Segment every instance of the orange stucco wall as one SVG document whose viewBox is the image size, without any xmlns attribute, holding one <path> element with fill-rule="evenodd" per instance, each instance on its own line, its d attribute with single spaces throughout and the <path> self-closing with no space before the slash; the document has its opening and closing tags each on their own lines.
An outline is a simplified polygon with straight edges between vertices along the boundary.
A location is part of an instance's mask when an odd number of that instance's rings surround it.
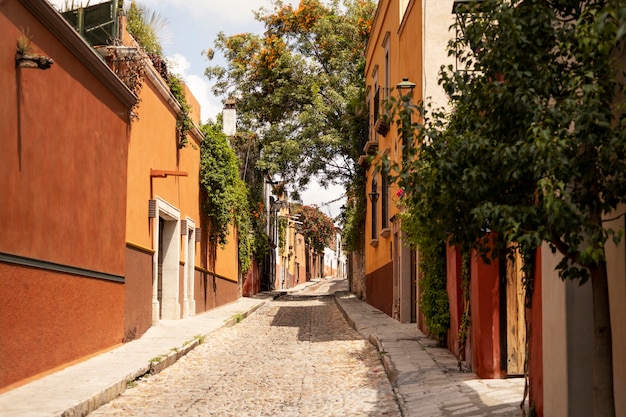
<svg viewBox="0 0 626 417">
<path fill-rule="evenodd" d="M 16 0 L 0 1 L 0 65 L 0 219 L 0 253 L 20 256 L 40 263 L 35 268 L 0 262 L 0 390 L 121 343 L 123 337 L 124 283 L 74 275 L 67 272 L 51 272 L 45 262 L 112 275 L 123 281 L 125 269 L 125 218 L 129 109 L 114 91 L 109 89 L 86 62 L 89 49 L 79 52 L 60 40 L 56 27 L 49 23 L 43 24 Z M 22 27 L 29 30 L 32 52 L 53 58 L 54 63 L 50 69 L 16 69 L 14 54 Z M 100 62 L 95 56 L 88 55 L 96 64 Z M 99 71 L 109 71 L 102 65 Z M 115 88 L 125 89 L 120 83 Z"/>
<path fill-rule="evenodd" d="M 147 330 L 146 324 L 153 319 L 147 315 L 152 314 L 153 286 L 153 258 L 156 254 L 155 237 L 158 219 L 151 219 L 148 215 L 148 201 L 158 198 L 179 211 L 179 220 L 192 220 L 197 228 L 202 229 L 202 242 L 190 241 L 195 248 L 192 272 L 197 268 L 213 272 L 233 282 L 237 288 L 238 274 L 236 235 L 231 227 L 227 246 L 215 249 L 215 256 L 207 244 L 208 231 L 206 218 L 201 211 L 203 196 L 200 187 L 200 138 L 191 131 L 187 136 L 188 144 L 179 150 L 176 123 L 178 115 L 172 103 L 168 88 L 163 79 L 146 76 L 140 94 L 141 104 L 137 110 L 138 120 L 133 121 L 129 146 L 127 226 L 126 237 L 128 244 L 143 253 L 134 255 L 134 271 L 128 270 L 126 297 L 134 302 L 127 302 L 127 332 L 136 331 L 139 335 Z M 216 299 L 236 300 L 237 296 L 217 294 L 214 285 L 205 286 L 197 277 L 191 280 L 194 285 L 195 310 L 187 313 L 191 315 L 216 307 Z M 178 304 L 180 308 L 180 317 L 184 317 L 184 277 L 186 262 L 187 236 L 181 235 L 179 243 L 179 274 L 176 279 Z M 200 109 L 197 101 L 185 86 L 191 110 L 191 116 L 195 123 L 200 122 Z M 180 174 L 163 177 L 151 176 L 151 170 L 171 171 Z M 146 256 L 150 258 L 151 265 L 148 269 Z"/>
<path fill-rule="evenodd" d="M 395 86 L 405 78 L 416 84 L 413 93 L 413 103 L 421 101 L 422 59 L 421 45 L 422 29 L 422 17 L 421 2 L 411 2 L 401 20 L 399 0 L 381 0 L 378 5 L 369 42 L 366 49 L 366 65 L 365 74 L 368 93 L 370 116 L 370 134 L 368 148 L 369 153 L 376 152 L 377 156 L 368 167 L 366 193 L 371 193 L 373 177 L 377 178 L 377 191 L 379 195 L 375 211 L 368 197 L 365 230 L 365 265 L 368 287 L 389 294 L 396 309 L 396 315 L 402 316 L 404 311 L 410 314 L 411 293 L 402 289 L 410 288 L 411 273 L 410 268 L 402 268 L 401 265 L 410 265 L 409 260 L 402 257 L 410 255 L 410 251 L 402 251 L 401 247 L 405 244 L 401 238 L 394 243 L 393 225 L 391 219 L 404 209 L 399 204 L 397 193 L 399 189 L 396 184 L 389 184 L 387 197 L 388 213 L 383 219 L 383 184 L 378 165 L 383 154 L 392 161 L 401 163 L 402 151 L 402 144 L 397 132 L 395 121 L 391 123 L 389 131 L 384 135 L 375 132 L 374 105 L 377 88 L 380 89 L 380 101 L 389 96 L 398 97 Z M 393 272 L 396 267 L 396 277 L 389 277 L 390 288 L 381 289 L 378 285 L 372 286 L 372 277 L 379 271 L 384 269 Z M 367 301 L 382 297 L 368 291 Z M 372 215 L 376 215 L 376 230 L 372 233 Z M 381 115 L 384 110 L 382 102 L 379 109 Z"/>
</svg>

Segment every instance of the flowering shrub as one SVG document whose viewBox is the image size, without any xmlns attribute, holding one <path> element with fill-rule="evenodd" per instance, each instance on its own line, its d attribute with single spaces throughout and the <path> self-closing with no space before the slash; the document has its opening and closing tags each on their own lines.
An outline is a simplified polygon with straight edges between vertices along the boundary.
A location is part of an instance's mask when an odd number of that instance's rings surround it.
<svg viewBox="0 0 626 417">
<path fill-rule="evenodd" d="M 295 214 L 300 214 L 299 221 L 303 223 L 300 227 L 300 233 L 302 233 L 307 243 L 317 252 L 322 252 L 324 248 L 330 245 L 335 235 L 335 229 L 333 221 L 315 206 L 300 206 L 295 210 Z"/>
</svg>

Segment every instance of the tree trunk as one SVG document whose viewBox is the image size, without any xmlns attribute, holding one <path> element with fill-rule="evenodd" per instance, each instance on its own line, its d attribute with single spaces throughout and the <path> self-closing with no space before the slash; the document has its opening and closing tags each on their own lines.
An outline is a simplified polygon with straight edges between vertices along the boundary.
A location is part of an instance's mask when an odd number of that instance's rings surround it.
<svg viewBox="0 0 626 417">
<path fill-rule="evenodd" d="M 593 307 L 594 341 L 593 352 L 593 408 L 595 417 L 615 417 L 615 410 L 613 376 L 612 336 L 610 315 L 608 281 L 606 263 L 602 263 L 596 267 L 589 268 L 591 276 Z"/>
</svg>

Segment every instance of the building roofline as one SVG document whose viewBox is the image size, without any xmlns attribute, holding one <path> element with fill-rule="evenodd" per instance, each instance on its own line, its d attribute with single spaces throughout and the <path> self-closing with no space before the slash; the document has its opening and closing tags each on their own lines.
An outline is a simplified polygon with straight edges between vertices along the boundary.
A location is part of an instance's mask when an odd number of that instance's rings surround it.
<svg viewBox="0 0 626 417">
<path fill-rule="evenodd" d="M 106 64 L 92 47 L 83 40 L 79 35 L 53 7 L 47 1 L 37 0 L 19 0 L 22 5 L 41 23 L 77 58 L 126 106 L 130 108 L 137 103 L 138 98 L 128 88 Z"/>
</svg>

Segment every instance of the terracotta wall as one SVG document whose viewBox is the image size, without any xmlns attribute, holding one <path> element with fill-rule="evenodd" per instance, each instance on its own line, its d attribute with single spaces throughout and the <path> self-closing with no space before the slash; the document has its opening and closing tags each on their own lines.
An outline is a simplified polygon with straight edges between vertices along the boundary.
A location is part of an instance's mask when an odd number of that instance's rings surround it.
<svg viewBox="0 0 626 417">
<path fill-rule="evenodd" d="M 27 382 L 32 378 L 113 347 L 123 341 L 124 284 L 54 272 L 41 269 L 6 264 L 0 262 L 0 285 L 2 289 L 0 307 L 0 327 L 2 331 L 0 342 L 0 392 L 14 384 L 19 385 Z"/>
<path fill-rule="evenodd" d="M 60 16 L 44 2 L 8 0 L 0 3 L 0 65 L 0 199 L 0 253 L 23 257 L 34 262 L 36 267 L 19 266 L 12 260 L 0 263 L 0 329 L 0 390 L 120 344 L 124 336 L 125 221 L 128 129 L 131 94 L 82 41 L 66 27 Z M 55 63 L 47 70 L 16 68 L 15 55 L 17 40 L 23 36 L 22 28 L 29 30 L 32 52 L 52 58 Z M 108 277 L 103 279 L 74 274 L 72 268 L 79 268 L 87 274 Z M 53 272 L 47 261 L 64 268 L 66 272 Z"/>
<path fill-rule="evenodd" d="M 242 296 L 247 297 L 251 296 L 260 292 L 260 283 L 262 271 L 259 267 L 259 262 L 253 261 L 249 270 L 245 275 L 243 279 L 242 290 Z"/>
<path fill-rule="evenodd" d="M 122 276 L 124 272 L 124 215 L 126 196 L 127 126 L 129 109 L 118 100 L 78 58 L 16 1 L 0 2 L 0 49 L 11 52 L 0 55 L 0 121 L 0 159 L 0 201 L 12 203 L 0 205 L 0 251 Z M 22 35 L 21 28 L 28 28 L 34 50 L 52 58 L 55 62 L 49 70 L 15 69 L 16 40 Z"/>
<path fill-rule="evenodd" d="M 196 270 L 194 275 L 196 289 L 195 292 L 196 312 L 199 313 L 230 303 L 237 300 L 239 296 L 238 282 L 221 278 L 205 271 Z"/>
<path fill-rule="evenodd" d="M 472 369 L 480 378 L 506 378 L 506 371 L 501 370 L 500 357 L 500 304 L 499 285 L 500 267 L 498 261 L 493 261 L 489 264 L 484 263 L 481 258 L 474 255 L 471 262 L 470 300 L 471 316 L 471 348 L 472 352 L 471 363 Z"/>
<path fill-rule="evenodd" d="M 460 353 L 459 336 L 459 331 L 462 315 L 464 310 L 463 299 L 463 295 L 461 287 L 462 279 L 462 265 L 460 248 L 452 246 L 447 246 L 446 253 L 447 264 L 446 281 L 446 287 L 449 300 L 450 318 L 450 327 L 447 338 L 447 345 L 450 351 L 458 358 Z"/>
<path fill-rule="evenodd" d="M 144 249 L 133 247 L 127 247 L 126 252 L 126 271 L 125 294 L 125 318 L 124 341 L 126 342 L 139 338 L 149 329 L 152 324 L 152 257 L 153 253 Z"/>
</svg>

